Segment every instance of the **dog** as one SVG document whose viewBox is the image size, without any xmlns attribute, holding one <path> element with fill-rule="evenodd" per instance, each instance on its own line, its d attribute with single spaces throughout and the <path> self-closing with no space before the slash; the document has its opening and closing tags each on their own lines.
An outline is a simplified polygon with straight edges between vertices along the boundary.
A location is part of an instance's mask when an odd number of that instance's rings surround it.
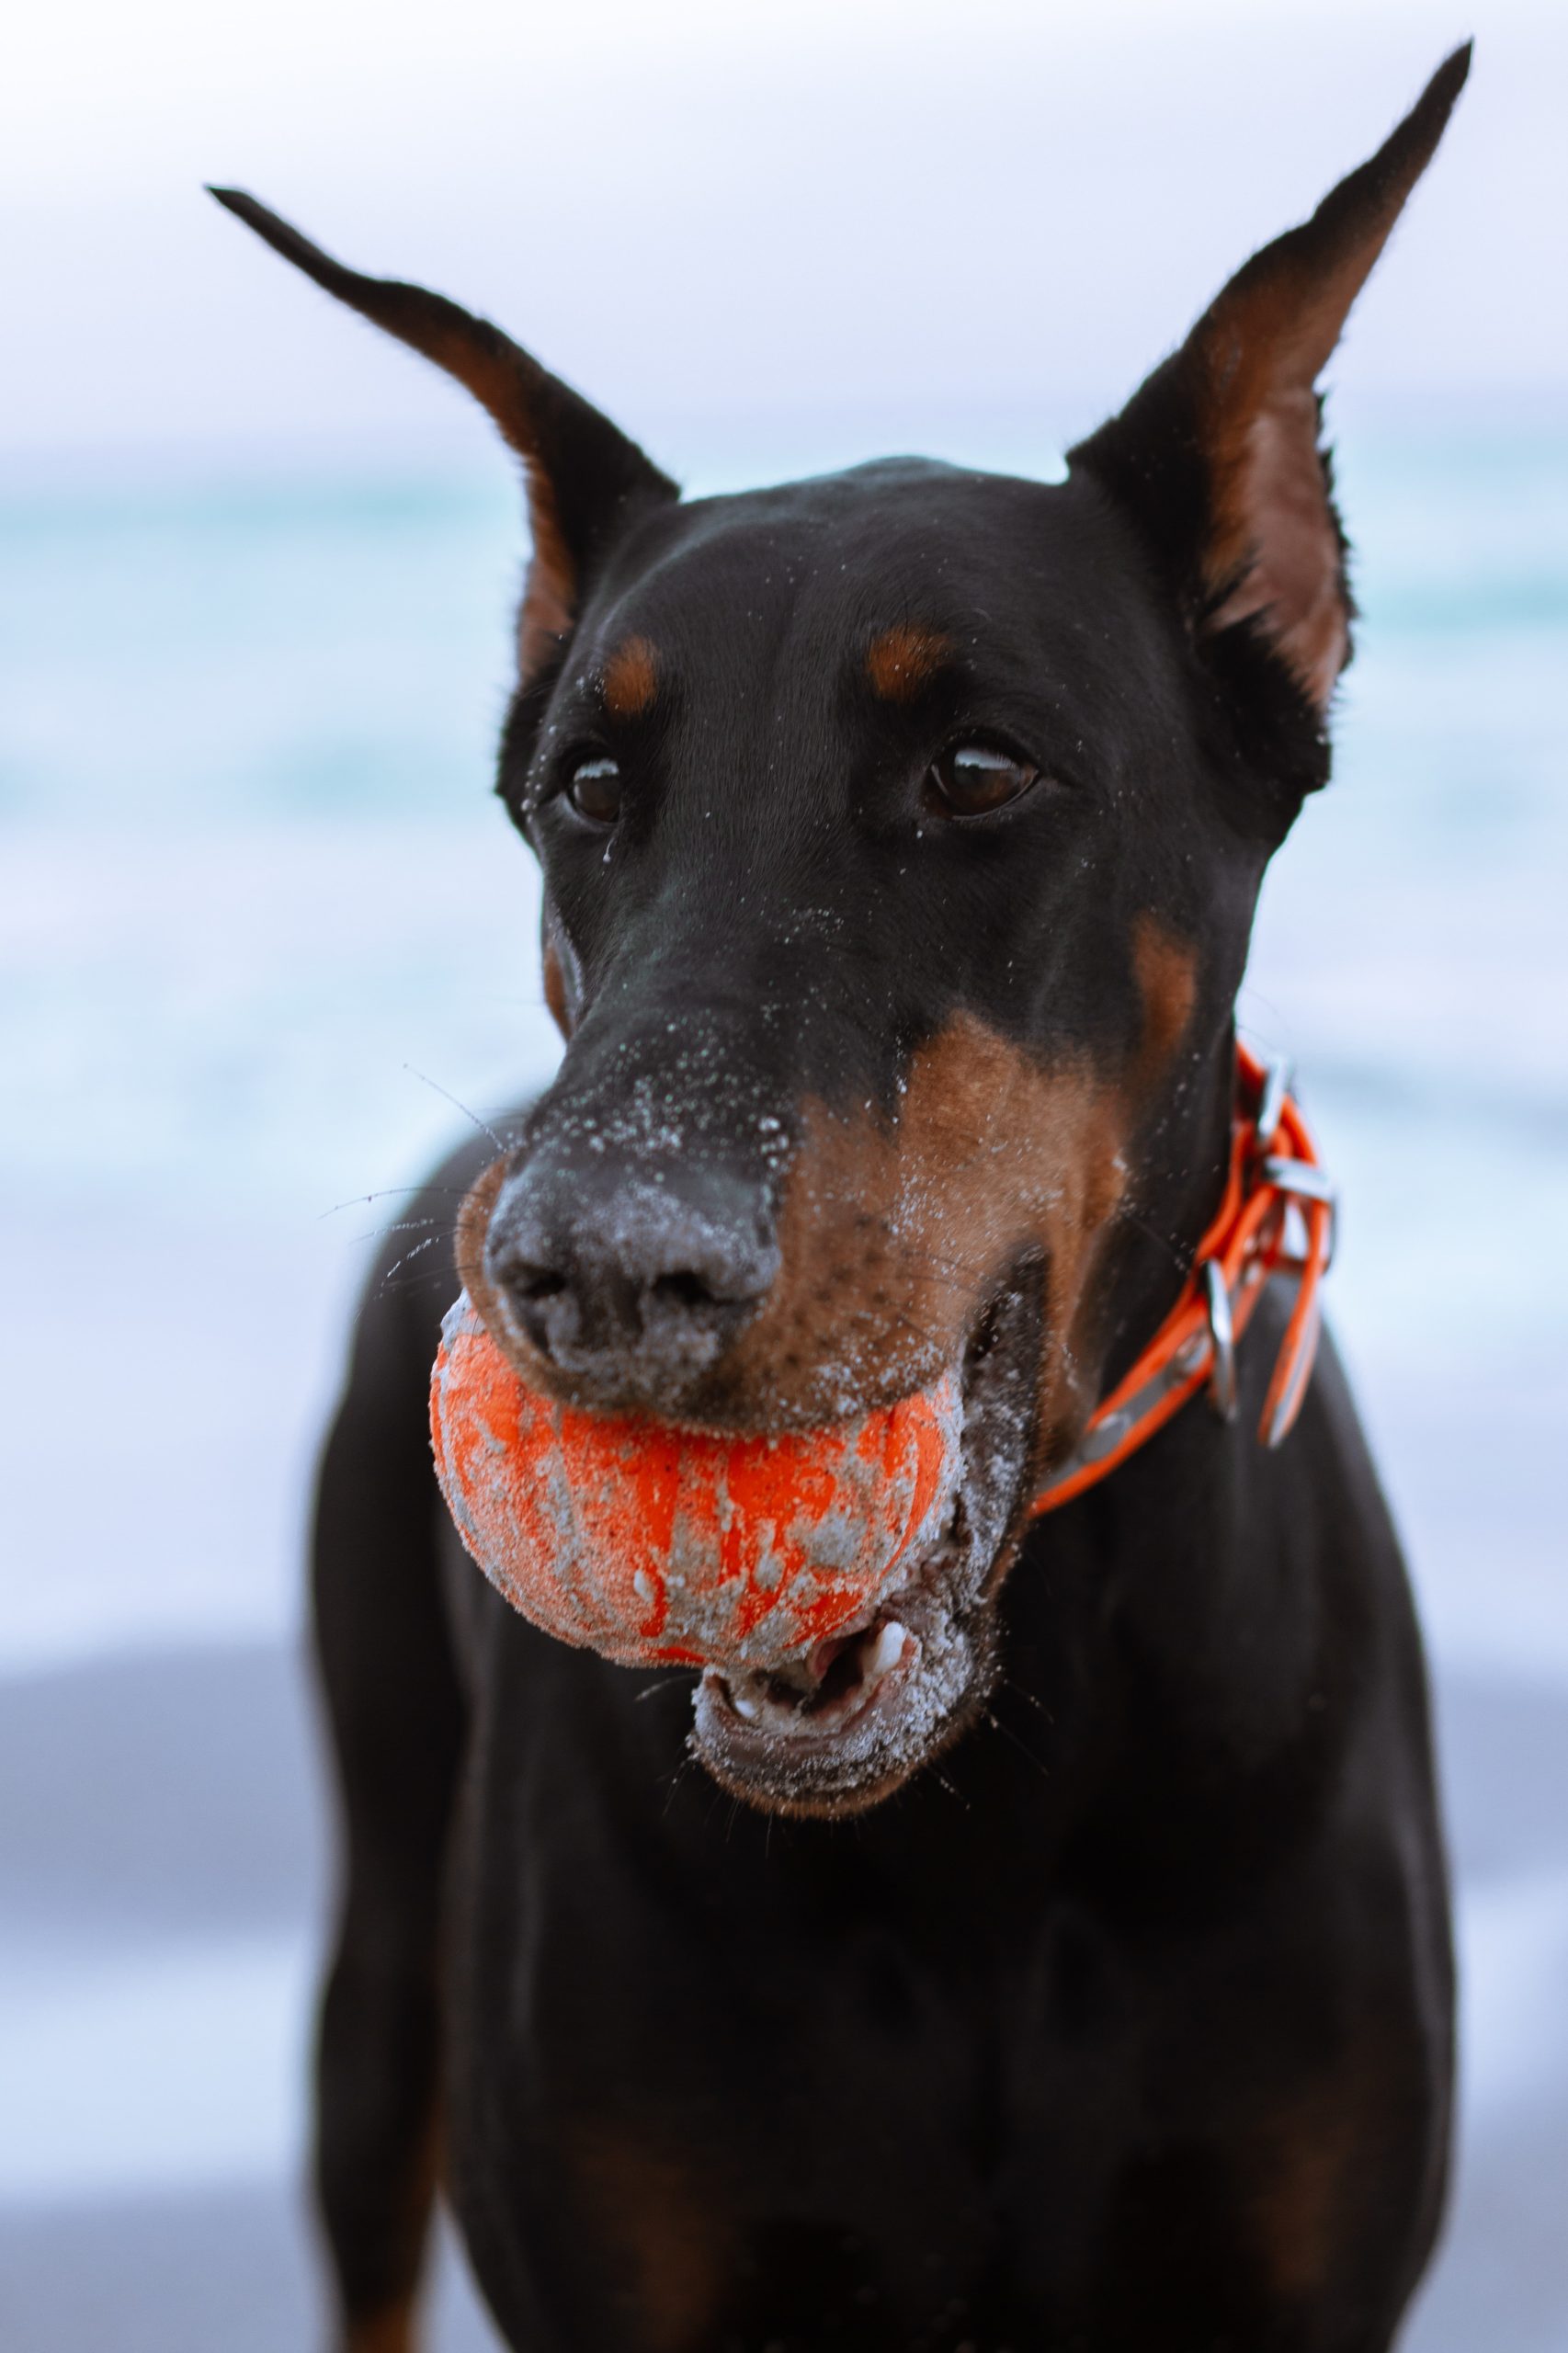
<svg viewBox="0 0 1568 2353">
<path fill-rule="evenodd" d="M 1239 1075 L 1233 1011 L 1264 868 L 1329 767 L 1328 718 L 1354 618 L 1315 387 L 1349 309 L 1435 149 L 1469 68 L 1452 56 L 1378 153 L 1231 280 L 1186 340 L 1048 485 L 906 459 L 691 505 L 630 439 L 490 324 L 429 291 L 347 270 L 244 195 L 213 192 L 310 278 L 465 384 L 523 461 L 533 538 L 497 789 L 543 870 L 543 987 L 566 1046 L 554 1085 L 433 1178 L 418 1213 L 450 1230 L 468 1293 L 529 1382 L 577 1405 L 730 1431 L 810 1428 L 961 1371 L 965 1462 L 951 1527 L 901 1587 L 892 1665 L 883 1613 L 780 1678 L 631 1672 L 550 1639 L 505 1606 L 458 1546 L 432 1481 L 426 1404 L 438 1303 L 376 1277 L 319 1475 L 312 1594 L 346 1838 L 342 1908 L 319 2023 L 316 2171 L 346 2349 L 407 2353 L 432 2199 L 442 2185 L 502 2336 L 531 2353 L 1383 2353 L 1430 2253 L 1442 2211 L 1451 2113 L 1453 1969 L 1422 1654 L 1403 1563 L 1340 1368 L 1325 1342 L 1308 1378 L 1288 1267 L 1269 1257 L 1238 1341 L 1210 1247 L 1245 1138 L 1267 1147 L 1281 1115 L 1276 1081 Z M 1112 1447 L 1104 1417 L 1203 1274 L 1209 1320 Z M 1299 1394 L 1256 1437 L 1281 1347 Z M 1324 1191 L 1299 1175 L 1313 1268 L 1323 1258 Z"/>
</svg>

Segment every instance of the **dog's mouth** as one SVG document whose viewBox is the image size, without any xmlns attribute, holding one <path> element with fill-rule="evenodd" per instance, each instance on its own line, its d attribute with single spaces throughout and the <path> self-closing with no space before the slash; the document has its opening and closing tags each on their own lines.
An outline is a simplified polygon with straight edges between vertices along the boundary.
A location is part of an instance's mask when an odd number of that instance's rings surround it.
<svg viewBox="0 0 1568 2353">
<path fill-rule="evenodd" d="M 967 1348 L 963 1370 L 962 1464 L 954 1503 L 941 1538 L 921 1554 L 872 1613 L 780 1670 L 747 1672 L 707 1668 L 697 1689 L 692 1745 L 702 1763 L 730 1791 L 772 1812 L 810 1815 L 849 1813 L 877 1803 L 953 1743 L 983 1706 L 996 1672 L 995 1597 L 1021 1534 L 1038 1450 L 1038 1391 L 1044 1322 L 1042 1267 L 1032 1260 L 1017 1268 L 986 1310 Z"/>
</svg>

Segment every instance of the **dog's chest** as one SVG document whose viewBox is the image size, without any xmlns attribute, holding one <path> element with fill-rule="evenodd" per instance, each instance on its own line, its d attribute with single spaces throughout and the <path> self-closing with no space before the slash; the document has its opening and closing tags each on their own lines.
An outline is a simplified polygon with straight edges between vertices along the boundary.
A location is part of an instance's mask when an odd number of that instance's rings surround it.
<svg viewBox="0 0 1568 2353">
<path fill-rule="evenodd" d="M 889 1887 L 876 1840 L 847 1826 L 772 1824 L 735 1807 L 683 1762 L 683 1685 L 653 1683 L 633 1719 L 597 1711 L 598 1669 L 511 1627 L 491 1633 L 528 1652 L 491 1670 L 506 1709 L 483 1721 L 456 1847 L 449 1999 L 455 2066 L 449 2088 L 452 2177 L 477 2265 L 498 2306 L 521 2268 L 547 2304 L 565 2298 L 588 2338 L 654 2344 L 792 2345 L 828 2313 L 858 2346 L 998 2346 L 1020 2268 L 1038 2314 L 1042 2255 L 1064 2309 L 1086 2293 L 1084 2267 L 1141 2062 L 1137 2006 L 1116 1992 L 1117 1965 L 1097 1931 L 1042 1886 L 1027 1924 L 982 1911 L 974 1836 L 931 1841 L 925 1879 Z M 653 1802 L 631 1794 L 662 1773 Z"/>
</svg>

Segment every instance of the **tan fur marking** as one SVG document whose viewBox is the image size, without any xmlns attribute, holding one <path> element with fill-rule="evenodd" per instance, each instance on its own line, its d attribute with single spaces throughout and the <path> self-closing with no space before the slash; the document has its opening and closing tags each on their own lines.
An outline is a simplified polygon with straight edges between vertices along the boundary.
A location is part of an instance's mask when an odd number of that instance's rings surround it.
<svg viewBox="0 0 1568 2353">
<path fill-rule="evenodd" d="M 1049 1259 L 1048 1337 L 1041 1404 L 1051 1432 L 1076 1429 L 1094 1400 L 1083 1388 L 1084 1313 L 1097 1255 L 1127 1178 L 1119 1153 L 1128 1123 L 1119 1094 L 1076 1063 L 1046 1070 L 970 1015 L 960 1014 L 915 1057 L 895 1125 L 813 1108 L 787 1182 L 779 1234 L 784 1268 L 762 1313 L 743 1336 L 724 1368 L 726 1390 L 744 1413 L 805 1425 L 903 1396 L 960 1358 L 979 1310 L 1019 1252 L 1036 1246 Z M 800 1370 L 781 1381 L 779 1367 L 793 1353 Z"/>
<path fill-rule="evenodd" d="M 1290 2298 L 1307 2297 L 1322 2288 L 1335 2245 L 1335 2226 L 1343 2204 L 1346 2160 L 1350 2152 L 1335 2140 L 1305 2129 L 1304 2119 L 1292 2147 L 1276 2161 L 1276 2173 L 1259 2211 L 1259 2234 L 1266 2270 L 1277 2292 Z"/>
<path fill-rule="evenodd" d="M 1144 913 L 1136 919 L 1133 935 L 1133 967 L 1143 1006 L 1143 1029 L 1136 1075 L 1140 1092 L 1153 1086 L 1170 1063 L 1188 1028 L 1197 1000 L 1199 959 L 1195 948 L 1166 928 L 1153 914 Z"/>
<path fill-rule="evenodd" d="M 489 1164 L 473 1184 L 460 1205 L 454 1231 L 454 1257 L 460 1281 L 494 1338 L 506 1347 L 507 1325 L 483 1269 L 483 1251 L 490 1218 L 506 1175 L 508 1158 L 504 1154 Z M 525 1359 L 517 1348 L 507 1345 L 506 1351 L 525 1376 L 538 1381 L 541 1365 Z"/>
<path fill-rule="evenodd" d="M 409 2276 L 416 2273 L 440 2175 L 442 2141 L 437 2111 L 434 2108 L 404 2185 L 406 2202 L 401 2223 Z M 372 2313 L 349 2316 L 345 2321 L 342 2338 L 343 2353 L 414 2353 L 419 2339 L 416 2294 L 412 2291 L 383 2305 Z"/>
<path fill-rule="evenodd" d="M 715 2210 L 713 2185 L 699 2183 L 686 2164 L 648 2148 L 624 2131 L 601 2126 L 581 2126 L 575 2135 L 574 2167 L 597 2234 L 619 2255 L 637 2313 L 637 2341 L 651 2353 L 676 2353 L 710 2339 L 729 2279 L 732 2250 L 729 2228 Z"/>
<path fill-rule="evenodd" d="M 345 2353 L 413 2353 L 415 2342 L 412 2303 L 403 2302 L 386 2308 L 375 2315 L 348 2322 L 344 2337 Z"/>
<path fill-rule="evenodd" d="M 554 942 L 547 938 L 541 951 L 542 984 L 545 1002 L 563 1040 L 570 1040 L 571 1027 L 567 1007 L 564 979 L 560 957 Z"/>
<path fill-rule="evenodd" d="M 900 702 L 910 700 L 942 665 L 950 650 L 950 641 L 941 634 L 909 624 L 897 624 L 881 632 L 872 642 L 866 656 L 866 669 L 874 692 L 883 700 Z"/>
<path fill-rule="evenodd" d="M 604 667 L 602 688 L 605 705 L 610 715 L 627 720 L 643 714 L 653 704 L 658 683 L 656 649 L 647 638 L 634 634 L 616 648 Z"/>
<path fill-rule="evenodd" d="M 1263 2263 L 1277 2292 L 1308 2301 L 1325 2292 L 1346 2242 L 1366 2227 L 1367 2193 L 1380 2173 L 1391 2109 L 1392 2072 L 1388 2049 L 1363 2034 L 1330 2075 L 1281 2103 L 1263 2123 L 1251 2169 L 1254 2221 Z"/>
</svg>

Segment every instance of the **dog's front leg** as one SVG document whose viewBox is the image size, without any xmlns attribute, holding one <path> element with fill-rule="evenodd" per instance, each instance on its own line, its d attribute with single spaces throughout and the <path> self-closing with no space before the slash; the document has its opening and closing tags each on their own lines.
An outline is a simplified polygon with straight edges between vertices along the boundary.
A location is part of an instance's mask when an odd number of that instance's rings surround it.
<svg viewBox="0 0 1568 2353">
<path fill-rule="evenodd" d="M 339 1919 L 321 2009 L 316 2061 L 316 2187 L 337 2293 L 342 2353 L 413 2353 L 415 2298 L 436 2185 L 439 2046 L 437 1945 L 447 1829 L 464 1735 L 462 1704 L 441 1606 L 432 1490 L 424 1435 L 426 1333 L 405 1328 L 414 1319 L 406 1299 L 372 1279 L 346 1396 L 323 1460 L 314 1532 L 313 1592 L 316 1644 L 341 1799 L 345 1847 Z"/>
</svg>

